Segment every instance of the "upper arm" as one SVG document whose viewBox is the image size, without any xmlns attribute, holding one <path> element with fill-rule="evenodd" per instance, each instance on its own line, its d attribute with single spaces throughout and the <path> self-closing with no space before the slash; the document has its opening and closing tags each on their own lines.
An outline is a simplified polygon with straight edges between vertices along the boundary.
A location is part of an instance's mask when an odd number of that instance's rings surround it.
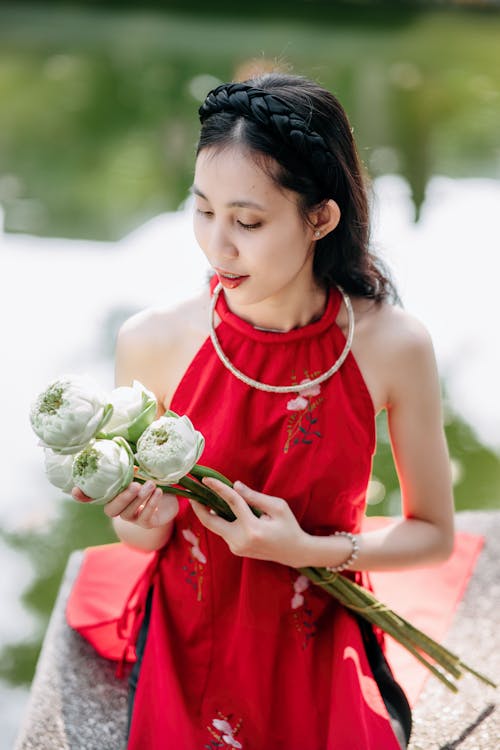
<svg viewBox="0 0 500 750">
<path fill-rule="evenodd" d="M 444 531 L 451 533 L 453 526 L 453 499 L 449 456 L 443 426 L 440 384 L 432 342 L 426 329 L 418 322 L 403 313 L 391 356 L 389 397 L 387 410 L 392 449 L 401 487 L 404 516 L 421 519 L 437 525 Z"/>
</svg>

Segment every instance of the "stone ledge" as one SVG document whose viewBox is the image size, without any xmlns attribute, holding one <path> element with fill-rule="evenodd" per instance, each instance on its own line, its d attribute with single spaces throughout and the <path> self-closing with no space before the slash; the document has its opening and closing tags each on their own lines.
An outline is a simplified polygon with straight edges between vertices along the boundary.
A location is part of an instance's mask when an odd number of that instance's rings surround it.
<svg viewBox="0 0 500 750">
<path fill-rule="evenodd" d="M 445 643 L 452 651 L 459 653 L 468 664 L 485 673 L 495 681 L 500 683 L 500 545 L 500 511 L 478 511 L 456 513 L 456 527 L 461 530 L 484 535 L 485 543 L 463 599 L 459 606 Z M 461 680 L 459 694 L 453 694 L 436 679 L 429 679 L 414 710 L 414 731 L 409 750 L 493 750 L 500 747 L 500 712 L 498 707 L 499 691 L 484 685 L 471 676 L 466 676 Z"/>
<path fill-rule="evenodd" d="M 70 558 L 44 641 L 32 686 L 26 716 L 15 746 L 15 750 L 122 750 L 125 746 L 127 680 L 115 678 L 115 664 L 99 657 L 87 642 L 67 626 L 64 615 L 67 598 L 81 563 L 83 552 L 75 552 Z M 487 512 L 479 511 L 457 513 L 457 529 L 485 535 L 486 543 L 446 641 L 447 645 L 464 656 L 470 664 L 494 678 L 500 675 L 499 611 L 500 597 L 500 544 L 500 511 Z M 452 694 L 435 679 L 429 679 L 414 712 L 414 731 L 409 750 L 494 750 L 500 736 L 500 713 L 498 709 L 498 692 L 466 676 L 457 695 Z"/>
</svg>

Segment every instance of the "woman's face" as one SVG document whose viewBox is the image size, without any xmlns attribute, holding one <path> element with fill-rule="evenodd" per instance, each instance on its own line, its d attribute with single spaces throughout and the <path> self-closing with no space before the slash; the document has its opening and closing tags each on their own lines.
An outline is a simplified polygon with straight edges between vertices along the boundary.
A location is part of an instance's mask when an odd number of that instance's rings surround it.
<svg viewBox="0 0 500 750">
<path fill-rule="evenodd" d="M 193 190 L 195 197 L 194 229 L 197 241 L 232 299 L 239 304 L 252 304 L 271 299 L 286 299 L 289 293 L 297 289 L 308 290 L 314 284 L 312 266 L 314 245 L 312 228 L 306 225 L 299 212 L 296 193 L 278 188 L 272 180 L 245 151 L 235 147 L 230 149 L 205 148 L 197 157 Z M 225 279 L 223 274 L 237 275 L 237 279 Z"/>
</svg>

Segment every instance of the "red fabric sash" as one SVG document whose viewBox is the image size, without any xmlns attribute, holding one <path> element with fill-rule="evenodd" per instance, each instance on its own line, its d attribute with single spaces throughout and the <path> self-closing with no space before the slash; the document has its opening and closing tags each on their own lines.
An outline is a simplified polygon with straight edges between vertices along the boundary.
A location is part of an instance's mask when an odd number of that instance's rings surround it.
<svg viewBox="0 0 500 750">
<path fill-rule="evenodd" d="M 101 656 L 118 662 L 117 675 L 121 676 L 123 663 L 136 661 L 135 643 L 142 618 L 148 590 L 156 573 L 158 553 L 145 553 L 131 548 L 121 543 L 86 548 L 79 572 L 67 602 L 66 615 L 68 624 L 90 642 Z"/>
</svg>

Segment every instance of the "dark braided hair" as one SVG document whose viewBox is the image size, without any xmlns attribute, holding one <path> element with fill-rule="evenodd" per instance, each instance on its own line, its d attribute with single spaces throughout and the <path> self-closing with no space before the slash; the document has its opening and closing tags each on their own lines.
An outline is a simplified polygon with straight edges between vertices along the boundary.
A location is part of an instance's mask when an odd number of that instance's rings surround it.
<svg viewBox="0 0 500 750">
<path fill-rule="evenodd" d="M 302 77 L 276 73 L 270 73 L 245 82 L 223 84 L 209 92 L 199 111 L 202 126 L 196 154 L 206 147 L 226 148 L 236 145 L 244 147 L 278 186 L 297 192 L 299 209 L 306 222 L 311 211 L 330 198 L 336 201 L 341 211 L 341 219 L 335 230 L 316 242 L 313 269 L 316 279 L 326 288 L 337 282 L 349 293 L 381 301 L 389 296 L 398 297 L 382 263 L 369 251 L 369 213 L 367 195 L 361 166 L 347 116 L 335 96 L 314 82 Z"/>
</svg>

